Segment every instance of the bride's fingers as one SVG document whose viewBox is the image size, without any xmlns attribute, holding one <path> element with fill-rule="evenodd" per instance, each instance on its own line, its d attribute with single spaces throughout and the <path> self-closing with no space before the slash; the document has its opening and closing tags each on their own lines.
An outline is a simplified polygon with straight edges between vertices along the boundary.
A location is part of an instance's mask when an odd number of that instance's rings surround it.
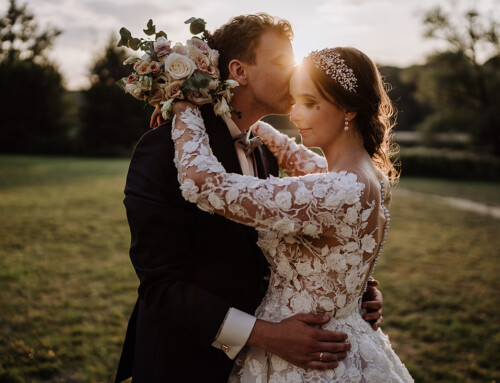
<svg viewBox="0 0 500 383">
<path fill-rule="evenodd" d="M 371 311 L 375 311 L 378 312 L 382 307 L 382 303 L 378 301 L 366 301 L 362 303 L 362 308 L 364 308 Z"/>
<path fill-rule="evenodd" d="M 152 129 L 158 125 L 159 125 L 159 118 L 161 115 L 161 109 L 158 105 L 153 112 L 151 116 L 150 123 L 150 128 Z"/>
</svg>

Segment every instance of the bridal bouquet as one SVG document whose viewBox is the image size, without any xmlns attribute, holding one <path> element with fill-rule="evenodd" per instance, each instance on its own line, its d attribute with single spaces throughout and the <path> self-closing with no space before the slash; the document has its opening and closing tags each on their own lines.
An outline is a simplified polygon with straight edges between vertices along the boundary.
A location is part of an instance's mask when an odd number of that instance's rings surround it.
<svg viewBox="0 0 500 383">
<path fill-rule="evenodd" d="M 202 34 L 202 37 L 193 36 L 185 45 L 178 43 L 172 46 L 165 32 L 161 31 L 157 32 L 152 20 L 149 21 L 144 32 L 147 36 L 154 36 L 154 40 L 131 37 L 131 32 L 125 28 L 121 28 L 119 46 L 126 46 L 136 51 L 140 50 L 145 53 L 141 58 L 131 57 L 124 61 L 124 65 L 133 65 L 133 73 L 117 82 L 122 89 L 137 99 L 142 100 L 154 106 L 161 106 L 163 120 L 170 121 L 172 118 L 172 103 L 176 100 L 187 100 L 197 105 L 210 103 L 214 104 L 214 112 L 218 115 L 225 114 L 230 117 L 233 110 L 230 104 L 232 94 L 230 90 L 239 84 L 233 80 L 221 81 L 218 66 L 219 51 L 211 49 L 205 41 L 208 35 L 203 19 L 191 18 L 184 23 L 190 24 L 190 30 L 193 35 Z"/>
</svg>

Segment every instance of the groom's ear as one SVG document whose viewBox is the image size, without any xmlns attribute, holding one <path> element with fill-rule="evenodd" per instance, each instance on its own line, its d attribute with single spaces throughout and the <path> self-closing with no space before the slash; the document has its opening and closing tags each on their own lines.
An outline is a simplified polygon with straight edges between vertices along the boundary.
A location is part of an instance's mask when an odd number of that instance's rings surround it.
<svg viewBox="0 0 500 383">
<path fill-rule="evenodd" d="M 248 81 L 247 74 L 248 76 L 245 63 L 241 62 L 240 60 L 234 59 L 229 62 L 228 66 L 229 74 L 229 79 L 232 79 L 237 81 L 240 85 L 241 86 L 247 85 Z"/>
</svg>

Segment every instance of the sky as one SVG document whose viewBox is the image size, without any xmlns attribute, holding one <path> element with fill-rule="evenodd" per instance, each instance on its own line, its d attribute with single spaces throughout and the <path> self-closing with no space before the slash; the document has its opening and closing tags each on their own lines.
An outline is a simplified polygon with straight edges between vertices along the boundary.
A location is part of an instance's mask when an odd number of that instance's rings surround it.
<svg viewBox="0 0 500 383">
<path fill-rule="evenodd" d="M 71 90 L 83 89 L 89 86 L 89 71 L 97 55 L 102 54 L 104 48 L 112 35 L 119 36 L 118 30 L 123 26 L 130 30 L 135 37 L 144 37 L 142 30 L 151 17 L 159 30 L 164 30 L 173 42 L 185 42 L 191 35 L 184 21 L 193 16 L 205 19 L 208 30 L 214 30 L 235 15 L 264 12 L 287 19 L 292 23 L 295 35 L 293 45 L 297 62 L 313 50 L 336 46 L 353 46 L 363 51 L 379 64 L 403 67 L 424 62 L 426 55 L 444 46 L 440 41 L 424 39 L 422 21 L 424 11 L 440 6 L 446 9 L 464 9 L 474 6 L 480 11 L 494 16 L 496 20 L 500 20 L 500 0 L 300 0 L 277 1 L 273 0 L 232 0 L 228 1 L 212 0 L 141 0 L 17 0 L 18 4 L 27 4 L 41 27 L 55 26 L 64 32 L 57 38 L 49 56 L 59 67 L 64 76 L 66 85 Z M 8 6 L 9 0 L 0 0 L 0 13 L 4 14 Z"/>
</svg>

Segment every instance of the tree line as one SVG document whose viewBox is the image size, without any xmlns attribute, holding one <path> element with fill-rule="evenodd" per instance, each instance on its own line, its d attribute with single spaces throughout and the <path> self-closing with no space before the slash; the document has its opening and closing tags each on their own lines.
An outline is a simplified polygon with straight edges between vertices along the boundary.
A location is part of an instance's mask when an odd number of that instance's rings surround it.
<svg viewBox="0 0 500 383">
<path fill-rule="evenodd" d="M 152 110 L 121 91 L 114 83 L 129 74 L 130 68 L 121 64 L 130 54 L 123 48 L 118 48 L 116 39 L 112 38 L 90 68 L 90 89 L 79 92 L 70 92 L 65 89 L 63 78 L 56 65 L 49 60 L 46 54 L 62 31 L 51 28 L 41 29 L 26 5 L 19 6 L 16 0 L 10 0 L 9 9 L 0 19 L 0 90 L 2 97 L 0 104 L 1 125 L 0 153 L 49 154 L 64 154 L 98 156 L 129 156 L 139 137 L 146 132 Z M 458 14 L 437 8 L 427 11 L 423 20 L 426 37 L 445 40 L 448 48 L 427 57 L 425 64 L 406 68 L 380 67 L 381 72 L 391 89 L 389 94 L 399 110 L 397 132 L 416 132 L 432 144 L 441 133 L 461 133 L 469 138 L 461 145 L 466 149 L 500 158 L 500 54 L 499 23 L 473 10 Z M 480 61 L 478 55 L 487 51 L 487 58 Z"/>
</svg>

